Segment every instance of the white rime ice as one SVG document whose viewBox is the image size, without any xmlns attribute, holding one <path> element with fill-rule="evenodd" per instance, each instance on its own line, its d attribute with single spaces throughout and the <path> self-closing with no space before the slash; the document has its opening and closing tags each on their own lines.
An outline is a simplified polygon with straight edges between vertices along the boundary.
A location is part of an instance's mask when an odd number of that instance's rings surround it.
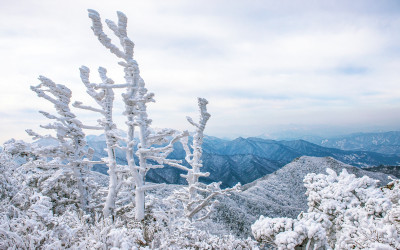
<svg viewBox="0 0 400 250">
<path fill-rule="evenodd" d="M 41 135 L 29 129 L 25 131 L 36 140 L 45 138 L 52 139 L 58 143 L 56 145 L 43 147 L 37 147 L 33 148 L 34 154 L 57 159 L 61 161 L 67 161 L 67 167 L 71 168 L 77 181 L 78 186 L 81 210 L 87 210 L 88 206 L 88 188 L 85 182 L 85 172 L 87 172 L 89 167 L 89 161 L 94 153 L 92 149 L 86 146 L 85 135 L 81 128 L 85 128 L 82 124 L 70 110 L 69 105 L 72 93 L 70 89 L 63 85 L 55 83 L 44 76 L 40 76 L 39 79 L 42 82 L 37 86 L 31 86 L 32 91 L 36 92 L 37 95 L 53 103 L 58 115 L 53 115 L 47 112 L 40 111 L 45 117 L 56 122 L 40 126 L 46 129 L 55 130 L 56 136 L 48 135 Z"/>
</svg>

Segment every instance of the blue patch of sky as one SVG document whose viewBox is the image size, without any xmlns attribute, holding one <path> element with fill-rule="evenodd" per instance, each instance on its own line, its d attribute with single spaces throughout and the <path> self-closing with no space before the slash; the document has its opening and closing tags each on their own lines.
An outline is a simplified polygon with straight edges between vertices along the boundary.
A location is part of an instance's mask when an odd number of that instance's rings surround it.
<svg viewBox="0 0 400 250">
<path fill-rule="evenodd" d="M 370 91 L 368 92 L 364 92 L 360 95 L 368 97 L 372 96 L 376 96 L 382 94 L 381 92 L 375 91 Z"/>
<path fill-rule="evenodd" d="M 395 44 L 388 46 L 386 49 L 386 55 L 389 57 L 396 59 L 400 56 L 400 48 L 399 44 Z M 396 39 L 396 41 L 398 37 L 399 39 L 400 37 L 399 35 Z"/>
<path fill-rule="evenodd" d="M 366 67 L 360 66 L 343 66 L 335 69 L 336 72 L 340 74 L 347 75 L 364 75 L 369 73 L 370 71 L 370 69 Z"/>
<path fill-rule="evenodd" d="M 394 105 L 398 106 L 400 103 L 400 98 L 392 98 L 387 100 L 388 102 L 388 104 Z"/>
</svg>

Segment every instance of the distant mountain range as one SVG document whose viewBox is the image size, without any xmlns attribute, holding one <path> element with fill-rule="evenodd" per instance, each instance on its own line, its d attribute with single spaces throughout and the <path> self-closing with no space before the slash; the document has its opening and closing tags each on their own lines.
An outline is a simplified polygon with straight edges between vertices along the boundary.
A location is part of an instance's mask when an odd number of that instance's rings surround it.
<svg viewBox="0 0 400 250">
<path fill-rule="evenodd" d="M 336 148 L 344 150 L 358 150 L 374 152 L 385 154 L 393 154 L 400 155 L 400 131 L 390 131 L 392 132 L 372 133 L 360 133 L 343 136 L 324 139 L 314 142 L 317 144 L 325 147 Z"/>
<path fill-rule="evenodd" d="M 238 138 L 234 140 L 226 140 L 213 137 L 207 136 L 204 138 L 203 151 L 203 172 L 210 172 L 210 176 L 201 180 L 207 183 L 215 181 L 221 181 L 223 186 L 232 186 L 238 182 L 245 184 L 271 173 L 281 168 L 296 158 L 303 156 L 332 157 L 342 162 L 359 167 L 369 167 L 383 165 L 394 166 L 400 164 L 400 155 L 390 155 L 374 152 L 368 152 L 362 147 L 357 150 L 344 150 L 336 148 L 322 146 L 302 140 L 284 141 L 279 141 L 256 138 Z M 182 171 L 172 167 L 167 166 L 162 169 L 151 169 L 147 175 L 147 181 L 159 183 L 162 182 L 172 184 L 183 184 L 185 180 L 180 177 Z M 96 160 L 106 156 L 104 136 L 88 136 L 88 144 L 95 149 L 96 153 L 94 158 Z M 170 156 L 170 158 L 177 159 L 184 159 L 185 155 L 181 145 L 178 142 L 175 146 L 175 150 Z M 126 164 L 124 152 L 117 151 L 117 160 L 119 164 Z M 376 145 L 376 151 L 379 145 L 383 148 L 393 141 L 381 139 Z M 106 173 L 107 167 L 103 165 L 96 165 L 93 169 L 102 173 Z M 366 138 L 364 145 L 374 144 L 373 142 L 368 143 Z"/>
</svg>

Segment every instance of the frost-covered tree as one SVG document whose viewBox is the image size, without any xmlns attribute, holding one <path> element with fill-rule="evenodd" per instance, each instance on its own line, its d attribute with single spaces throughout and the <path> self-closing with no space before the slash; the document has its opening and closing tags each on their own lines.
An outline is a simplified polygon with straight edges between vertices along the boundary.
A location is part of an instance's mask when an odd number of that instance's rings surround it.
<svg viewBox="0 0 400 250">
<path fill-rule="evenodd" d="M 42 157 L 54 159 L 58 159 L 58 163 L 53 162 L 55 167 L 65 168 L 69 168 L 73 171 L 74 176 L 77 181 L 81 209 L 87 210 L 89 204 L 88 191 L 88 187 L 85 182 L 87 177 L 85 173 L 89 170 L 88 158 L 90 160 L 93 154 L 93 150 L 87 147 L 85 137 L 83 130 L 84 126 L 71 111 L 69 106 L 72 93 L 70 89 L 63 85 L 54 83 L 53 81 L 41 75 L 39 79 L 41 83 L 36 86 L 31 86 L 31 88 L 38 96 L 47 100 L 53 104 L 57 112 L 57 116 L 40 110 L 40 113 L 50 120 L 54 120 L 54 122 L 46 125 L 41 125 L 41 127 L 47 129 L 55 131 L 55 135 L 41 135 L 29 129 L 25 131 L 35 140 L 44 139 L 53 141 L 52 145 L 42 146 L 38 143 L 36 147 L 32 147 L 32 151 L 36 154 Z"/>
<path fill-rule="evenodd" d="M 202 162 L 201 158 L 202 156 L 202 147 L 204 134 L 204 130 L 211 115 L 207 111 L 207 107 L 208 101 L 203 98 L 198 98 L 198 103 L 200 114 L 200 118 L 198 123 L 194 122 L 192 118 L 187 117 L 188 122 L 195 127 L 195 132 L 193 136 L 193 144 L 189 148 L 188 137 L 182 137 L 181 142 L 186 153 L 185 159 L 188 163 L 190 167 L 180 165 L 176 166 L 188 173 L 180 175 L 187 180 L 188 185 L 182 189 L 175 192 L 173 197 L 183 202 L 185 216 L 191 221 L 198 221 L 207 218 L 210 214 L 214 206 L 218 202 L 214 199 L 217 195 L 226 194 L 232 191 L 239 191 L 240 184 L 238 184 L 232 188 L 224 189 L 219 188 L 221 183 L 212 183 L 208 185 L 203 184 L 199 180 L 200 177 L 205 177 L 209 176 L 210 172 L 201 172 Z"/>
<path fill-rule="evenodd" d="M 327 175 L 321 174 L 308 174 L 304 180 L 307 191 L 309 208 L 307 213 L 301 213 L 297 219 L 283 218 L 261 218 L 253 224 L 252 231 L 255 238 L 259 241 L 277 246 L 280 249 L 293 249 L 298 246 L 308 249 L 400 249 L 400 180 L 394 180 L 385 187 L 379 188 L 376 181 L 366 176 L 358 178 L 344 170 L 338 176 L 332 169 L 327 169 Z"/>
<path fill-rule="evenodd" d="M 117 165 L 115 149 L 118 144 L 118 137 L 116 124 L 113 121 L 113 111 L 114 93 L 113 88 L 121 87 L 121 85 L 115 85 L 113 80 L 107 77 L 106 73 L 107 73 L 106 69 L 101 67 L 98 70 L 102 83 L 97 84 L 90 82 L 89 77 L 90 69 L 82 65 L 80 72 L 81 79 L 85 86 L 86 86 L 87 92 L 97 103 L 101 108 L 97 108 L 83 105 L 82 102 L 75 102 L 72 106 L 79 108 L 88 110 L 99 113 L 103 116 L 103 119 L 98 120 L 99 123 L 99 127 L 90 127 L 93 129 L 103 129 L 105 135 L 107 148 L 106 149 L 108 157 L 101 160 L 106 163 L 109 169 L 108 172 L 110 178 L 108 192 L 102 213 L 107 217 L 110 215 L 114 215 L 115 205 L 117 195 L 122 183 L 123 175 Z"/>
<path fill-rule="evenodd" d="M 220 182 L 208 186 L 200 185 L 199 178 L 202 177 L 208 177 L 210 173 L 208 172 L 201 172 L 202 162 L 201 158 L 202 154 L 202 146 L 205 126 L 211 115 L 207 111 L 208 100 L 202 98 L 198 98 L 198 103 L 200 114 L 200 119 L 198 123 L 195 123 L 191 117 L 187 117 L 188 122 L 195 127 L 195 133 L 193 137 L 192 151 L 190 150 L 187 137 L 181 140 L 184 149 L 186 153 L 185 159 L 192 168 L 184 168 L 187 172 L 187 174 L 181 176 L 187 180 L 188 185 L 185 199 L 186 201 L 184 206 L 185 214 L 190 220 L 201 210 L 206 207 L 207 207 L 209 211 L 206 215 L 207 217 L 213 205 L 212 199 L 218 194 Z M 199 191 L 207 193 L 207 197 L 204 199 L 201 195 L 199 198 Z"/>
<path fill-rule="evenodd" d="M 124 68 L 126 82 L 122 84 L 116 84 L 107 76 L 104 68 L 99 69 L 100 76 L 103 80 L 103 84 L 94 84 L 89 82 L 88 78 L 89 70 L 85 67 L 81 67 L 81 76 L 83 81 L 88 89 L 88 93 L 100 104 L 101 109 L 85 106 L 77 102 L 75 106 L 101 113 L 106 117 L 101 124 L 106 133 L 108 157 L 107 161 L 109 168 L 110 181 L 107 199 L 104 210 L 106 216 L 114 213 L 116 196 L 121 185 L 134 186 L 136 219 L 143 220 L 145 207 L 145 190 L 157 187 L 157 185 L 145 185 L 145 174 L 151 169 L 160 168 L 167 164 L 175 167 L 181 162 L 166 158 L 173 151 L 173 144 L 183 137 L 187 136 L 186 132 L 180 133 L 171 129 L 166 129 L 156 132 L 150 129 L 151 121 L 148 117 L 147 110 L 147 103 L 154 102 L 154 94 L 148 92 L 140 75 L 138 64 L 133 58 L 133 52 L 134 44 L 127 35 L 127 18 L 122 12 L 118 12 L 118 24 L 110 20 L 105 21 L 107 25 L 113 32 L 120 42 L 122 49 L 118 48 L 104 32 L 99 13 L 93 10 L 89 10 L 89 16 L 92 21 L 92 30 L 102 45 L 123 61 L 118 63 Z M 115 126 L 112 121 L 112 114 L 113 88 L 125 88 L 126 92 L 122 95 L 125 106 L 124 114 L 127 118 L 126 122 L 128 129 L 126 138 L 119 137 L 115 132 Z M 128 166 L 117 167 L 115 160 L 115 151 L 117 147 L 125 151 Z M 136 128 L 138 133 L 138 138 L 134 138 Z"/>
</svg>

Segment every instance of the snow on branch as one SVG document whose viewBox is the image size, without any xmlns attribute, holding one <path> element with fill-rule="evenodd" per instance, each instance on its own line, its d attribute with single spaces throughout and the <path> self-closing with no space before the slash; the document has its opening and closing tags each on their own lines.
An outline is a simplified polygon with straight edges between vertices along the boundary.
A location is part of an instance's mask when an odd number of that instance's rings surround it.
<svg viewBox="0 0 400 250">
<path fill-rule="evenodd" d="M 89 9 L 89 17 L 92 21 L 92 29 L 95 35 L 103 46 L 110 50 L 114 54 L 118 57 L 126 60 L 127 61 L 131 60 L 133 57 L 134 44 L 127 36 L 127 17 L 121 12 L 117 12 L 118 18 L 118 25 L 112 21 L 108 20 L 105 21 L 107 25 L 114 33 L 118 37 L 123 48 L 123 51 L 119 49 L 103 31 L 103 27 L 99 13 L 95 10 Z"/>
</svg>

